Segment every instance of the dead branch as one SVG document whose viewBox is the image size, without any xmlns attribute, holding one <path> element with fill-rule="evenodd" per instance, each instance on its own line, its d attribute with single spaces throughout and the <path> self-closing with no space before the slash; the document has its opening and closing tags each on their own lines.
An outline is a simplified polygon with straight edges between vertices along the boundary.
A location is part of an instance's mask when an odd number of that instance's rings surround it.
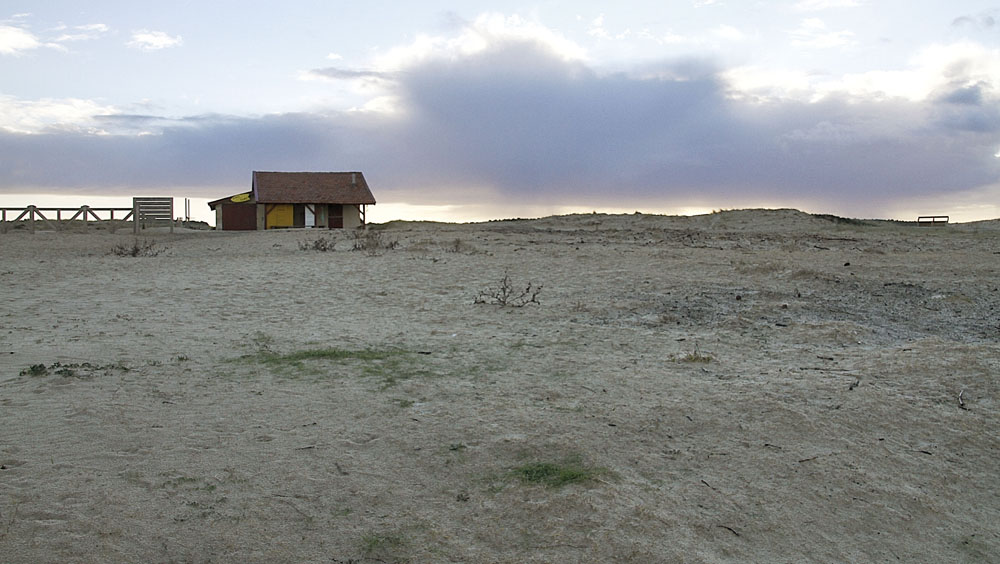
<svg viewBox="0 0 1000 564">
<path fill-rule="evenodd" d="M 735 536 L 739 537 L 741 535 L 736 530 L 728 526 L 724 525 L 718 525 L 718 527 L 723 528 L 729 531 L 735 535 Z"/>
<path fill-rule="evenodd" d="M 544 286 L 533 284 L 530 280 L 522 290 L 520 285 L 515 286 L 506 271 L 497 287 L 492 287 L 481 290 L 474 300 L 474 304 L 490 304 L 502 306 L 523 307 L 529 304 L 540 304 L 537 298 Z"/>
</svg>

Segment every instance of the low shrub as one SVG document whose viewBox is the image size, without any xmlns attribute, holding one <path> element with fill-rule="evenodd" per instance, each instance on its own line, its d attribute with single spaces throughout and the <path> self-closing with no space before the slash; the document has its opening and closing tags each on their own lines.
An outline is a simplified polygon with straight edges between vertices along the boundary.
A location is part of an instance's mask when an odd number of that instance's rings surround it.
<svg viewBox="0 0 1000 564">
<path fill-rule="evenodd" d="M 165 249 L 157 245 L 155 241 L 144 240 L 141 242 L 136 238 L 131 244 L 121 243 L 115 245 L 111 250 L 109 254 L 124 257 L 154 257 L 158 255 Z"/>
<path fill-rule="evenodd" d="M 487 304 L 498 305 L 502 307 L 523 307 L 529 304 L 540 304 L 538 297 L 543 287 L 530 282 L 523 286 L 514 284 L 509 275 L 505 272 L 498 285 L 494 287 L 489 287 L 480 291 L 474 300 L 474 304 Z"/>
<path fill-rule="evenodd" d="M 320 236 L 313 240 L 298 241 L 299 250 L 306 251 L 312 250 L 321 252 L 334 251 L 336 244 L 336 239 L 332 237 Z"/>
<path fill-rule="evenodd" d="M 353 232 L 353 242 L 352 251 L 364 251 L 370 256 L 376 256 L 380 254 L 384 251 L 397 249 L 399 245 L 397 240 L 386 237 L 381 231 L 371 230 L 358 230 Z"/>
</svg>

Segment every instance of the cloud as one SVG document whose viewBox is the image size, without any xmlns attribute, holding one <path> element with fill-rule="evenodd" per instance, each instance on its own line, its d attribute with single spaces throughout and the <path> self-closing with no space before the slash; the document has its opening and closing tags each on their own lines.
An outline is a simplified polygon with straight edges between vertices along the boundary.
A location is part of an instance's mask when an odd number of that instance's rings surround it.
<svg viewBox="0 0 1000 564">
<path fill-rule="evenodd" d="M 965 27 L 971 27 L 986 30 L 992 30 L 997 24 L 997 19 L 992 14 L 986 13 L 976 15 L 967 15 L 956 18 L 952 21 L 951 25 L 958 28 Z"/>
<path fill-rule="evenodd" d="M 367 70 L 345 69 L 337 67 L 329 67 L 325 68 L 309 70 L 306 74 L 314 78 L 320 78 L 336 80 L 375 79 L 382 80 L 390 78 L 394 75 L 389 73 L 371 70 Z"/>
<path fill-rule="evenodd" d="M 8 25 L 0 25 L 0 55 L 16 55 L 22 52 L 38 48 L 42 46 L 42 44 L 35 35 L 24 29 Z"/>
<path fill-rule="evenodd" d="M 855 43 L 854 33 L 848 30 L 832 31 L 828 30 L 825 23 L 817 18 L 809 18 L 802 21 L 797 29 L 790 31 L 791 43 L 794 47 L 817 49 L 827 49 L 847 46 Z"/>
<path fill-rule="evenodd" d="M 603 39 L 608 39 L 612 36 L 605 28 L 604 24 L 605 14 L 602 14 L 592 20 L 590 25 L 587 30 L 588 35 L 589 35 Z"/>
<path fill-rule="evenodd" d="M 850 193 L 861 199 L 935 190 L 948 185 L 986 182 L 996 168 L 972 167 L 959 171 L 950 170 L 948 162 L 975 160 L 989 139 L 963 137 L 963 131 L 928 121 L 924 105 L 902 101 L 859 102 L 832 98 L 820 103 L 792 102 L 758 105 L 732 101 L 712 68 L 696 61 L 670 61 L 657 73 L 600 75 L 583 66 L 563 63 L 525 46 L 511 46 L 501 52 L 446 64 L 427 65 L 406 77 L 403 86 L 413 123 L 401 138 L 412 167 L 449 174 L 457 184 L 496 186 L 514 196 L 529 199 L 541 194 L 613 200 L 623 193 L 642 199 L 702 193 L 719 201 L 742 195 L 806 195 L 831 201 Z M 440 173 L 432 175 L 435 183 L 448 182 Z"/>
<path fill-rule="evenodd" d="M 93 101 L 74 98 L 65 98 L 61 99 L 45 98 L 34 101 L 21 100 L 11 96 L 0 95 L 0 130 L 9 132 L 34 134 L 49 131 L 74 131 L 92 133 L 102 133 L 93 117 L 100 114 L 115 113 L 114 108 Z"/>
<path fill-rule="evenodd" d="M 500 45 L 511 43 L 529 43 L 566 61 L 587 60 L 586 50 L 576 43 L 537 22 L 516 15 L 508 16 L 497 13 L 485 13 L 470 21 L 454 18 L 457 33 L 451 37 L 420 35 L 408 45 L 391 49 L 375 58 L 375 67 L 380 70 L 389 71 L 412 67 L 428 61 L 469 57 Z"/>
<path fill-rule="evenodd" d="M 746 34 L 737 28 L 725 24 L 721 24 L 713 30 L 713 34 L 722 39 L 730 41 L 740 41 L 747 38 Z"/>
<path fill-rule="evenodd" d="M 800 11 L 820 11 L 841 8 L 852 8 L 862 6 L 861 0 L 802 0 L 794 5 L 793 9 Z"/>
<path fill-rule="evenodd" d="M 530 36 L 491 34 L 474 50 L 436 38 L 426 38 L 435 48 L 417 57 L 392 59 L 392 72 L 374 65 L 385 94 L 395 97 L 397 113 L 333 111 L 253 117 L 206 115 L 174 120 L 95 107 L 79 128 L 46 127 L 29 136 L 9 127 L 0 133 L 1 190 L 17 192 L 86 186 L 128 194 L 176 186 L 193 196 L 220 197 L 246 186 L 251 170 L 364 170 L 379 200 L 431 205 L 470 204 L 562 205 L 636 207 L 701 203 L 711 208 L 767 202 L 806 202 L 824 211 L 869 217 L 893 209 L 899 201 L 973 190 L 996 183 L 1000 169 L 996 154 L 1000 118 L 995 107 L 997 80 L 983 57 L 999 60 L 990 50 L 943 49 L 928 58 L 940 57 L 938 89 L 921 99 L 831 93 L 819 98 L 734 96 L 726 73 L 709 60 L 669 59 L 639 68 L 601 71 Z M 317 69 L 334 79 L 352 79 L 369 72 Z"/>
<path fill-rule="evenodd" d="M 110 28 L 105 24 L 97 23 L 77 26 L 74 26 L 70 32 L 58 36 L 52 41 L 59 42 L 84 41 L 97 39 L 110 31 Z M 59 31 L 65 31 L 65 27 Z"/>
<path fill-rule="evenodd" d="M 109 32 L 110 28 L 106 25 L 99 23 L 82 25 L 70 27 L 61 24 L 54 28 L 46 30 L 50 32 L 64 32 L 51 38 L 41 39 L 26 28 L 0 22 L 0 55 L 18 55 L 26 51 L 44 47 L 60 51 L 67 51 L 63 43 L 96 39 Z M 7 22 L 17 22 L 28 18 L 31 14 L 18 14 Z"/>
<path fill-rule="evenodd" d="M 1000 104 L 1000 49 L 990 49 L 973 42 L 964 41 L 955 43 L 931 45 L 914 54 L 906 68 L 879 70 L 839 75 L 754 66 L 735 67 L 724 71 L 722 75 L 735 98 L 764 100 L 787 99 L 814 101 L 829 97 L 845 97 L 861 101 L 898 98 L 918 102 L 936 99 L 962 88 L 974 87 L 984 100 L 993 100 Z"/>
<path fill-rule="evenodd" d="M 129 47 L 148 51 L 165 49 L 175 47 L 182 45 L 183 41 L 181 36 L 171 36 L 166 33 L 161 31 L 140 30 L 133 32 L 131 39 L 127 44 Z"/>
</svg>

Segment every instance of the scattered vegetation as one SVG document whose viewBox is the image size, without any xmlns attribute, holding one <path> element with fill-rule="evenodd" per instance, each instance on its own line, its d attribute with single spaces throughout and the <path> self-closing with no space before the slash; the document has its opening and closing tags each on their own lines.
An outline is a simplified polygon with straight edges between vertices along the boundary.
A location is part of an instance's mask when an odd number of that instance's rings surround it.
<svg viewBox="0 0 1000 564">
<path fill-rule="evenodd" d="M 20 376 L 43 376 L 49 373 L 48 367 L 44 364 L 34 364 L 20 372 Z"/>
<path fill-rule="evenodd" d="M 535 462 L 522 465 L 511 470 L 512 474 L 523 483 L 543 485 L 547 487 L 556 488 L 571 484 L 591 481 L 604 471 L 600 469 L 582 465 L 579 460 L 573 459 L 561 463 L 541 462 Z"/>
<path fill-rule="evenodd" d="M 348 350 L 336 348 L 325 348 L 323 349 L 315 349 L 303 350 L 281 355 L 274 353 L 262 355 L 261 361 L 271 364 L 293 364 L 308 360 L 334 360 L 355 359 L 368 361 L 384 359 L 400 353 L 396 351 L 378 351 L 369 349 L 357 350 Z"/>
<path fill-rule="evenodd" d="M 104 365 L 95 365 L 87 362 L 63 364 L 59 362 L 46 366 L 44 363 L 34 364 L 20 371 L 20 376 L 32 376 L 37 377 L 46 376 L 52 374 L 69 378 L 75 377 L 80 378 L 90 378 L 97 372 L 107 372 L 113 370 L 126 372 L 130 369 L 122 363 L 115 363 Z"/>
<path fill-rule="evenodd" d="M 708 363 L 714 360 L 712 356 L 700 352 L 696 350 L 680 357 L 676 357 L 675 360 L 679 362 L 694 363 Z"/>
<path fill-rule="evenodd" d="M 249 337 L 251 347 L 256 355 L 268 355 L 274 353 L 273 347 L 274 343 L 274 337 L 264 332 L 258 331 Z"/>
<path fill-rule="evenodd" d="M 813 214 L 813 217 L 831 222 L 837 224 L 842 224 L 862 226 L 871 224 L 870 222 L 863 220 L 851 218 L 846 218 L 829 214 Z"/>
<path fill-rule="evenodd" d="M 505 272 L 498 285 L 494 287 L 489 287 L 480 291 L 474 300 L 474 304 L 490 304 L 505 307 L 523 307 L 529 304 L 540 304 L 538 296 L 542 290 L 543 286 L 535 284 L 529 281 L 526 285 L 515 285 L 510 278 L 509 274 Z"/>
<path fill-rule="evenodd" d="M 418 376 L 426 377 L 433 376 L 433 372 L 419 365 L 414 364 L 412 357 L 403 351 L 395 351 L 396 355 L 376 362 L 365 363 L 362 373 L 366 376 L 376 378 L 382 381 L 379 390 L 383 391 L 396 385 L 401 381 Z"/>
<path fill-rule="evenodd" d="M 400 534 L 377 533 L 367 533 L 361 537 L 361 550 L 366 557 L 375 558 L 379 558 L 381 562 L 387 557 L 391 556 L 391 552 L 398 550 L 405 544 L 404 538 Z"/>
<path fill-rule="evenodd" d="M 474 254 L 479 252 L 475 246 L 462 240 L 461 238 L 456 238 L 444 246 L 445 252 L 465 254 Z"/>
<path fill-rule="evenodd" d="M 306 240 L 298 242 L 299 249 L 303 251 L 308 251 L 310 250 L 324 252 L 335 250 L 336 240 L 333 236 L 324 236 L 322 235 L 313 240 Z"/>
<path fill-rule="evenodd" d="M 310 376 L 319 376 L 330 373 L 330 363 L 342 363 L 356 361 L 361 365 L 354 364 L 356 372 L 362 376 L 375 378 L 380 381 L 379 390 L 385 390 L 396 385 L 401 381 L 417 376 L 427 376 L 433 374 L 415 361 L 410 351 L 391 349 L 380 350 L 372 349 L 351 350 L 333 347 L 301 350 L 282 354 L 274 351 L 270 337 L 259 333 L 253 339 L 251 346 L 255 349 L 253 353 L 240 357 L 240 360 L 254 362 L 270 368 L 274 373 L 289 377 Z M 400 407 L 409 407 L 414 402 L 400 399 Z M 337 373 L 344 372 L 338 368 Z"/>
<path fill-rule="evenodd" d="M 144 240 L 141 242 L 136 238 L 131 244 L 121 243 L 116 244 L 111 250 L 109 254 L 124 257 L 155 257 L 166 249 L 159 245 L 154 241 Z"/>
<path fill-rule="evenodd" d="M 385 251 L 397 249 L 399 245 L 397 240 L 386 237 L 381 231 L 371 230 L 357 230 L 352 232 L 353 236 L 353 240 L 352 251 L 363 251 L 369 256 L 376 256 Z"/>
</svg>

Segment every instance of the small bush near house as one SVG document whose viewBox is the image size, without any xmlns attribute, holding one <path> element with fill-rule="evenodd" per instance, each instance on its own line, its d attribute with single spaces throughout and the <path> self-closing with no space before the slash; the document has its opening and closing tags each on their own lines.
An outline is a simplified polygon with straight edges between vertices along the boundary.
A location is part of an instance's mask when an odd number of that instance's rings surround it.
<svg viewBox="0 0 1000 564">
<path fill-rule="evenodd" d="M 313 250 L 322 252 L 333 251 L 335 250 L 336 240 L 332 237 L 327 237 L 321 236 L 313 240 L 298 241 L 299 250 L 306 251 Z"/>
<path fill-rule="evenodd" d="M 370 256 L 376 256 L 380 254 L 384 251 L 396 249 L 399 245 L 398 241 L 384 236 L 383 232 L 372 230 L 359 230 L 353 232 L 354 241 L 352 251 L 364 251 Z"/>
</svg>

